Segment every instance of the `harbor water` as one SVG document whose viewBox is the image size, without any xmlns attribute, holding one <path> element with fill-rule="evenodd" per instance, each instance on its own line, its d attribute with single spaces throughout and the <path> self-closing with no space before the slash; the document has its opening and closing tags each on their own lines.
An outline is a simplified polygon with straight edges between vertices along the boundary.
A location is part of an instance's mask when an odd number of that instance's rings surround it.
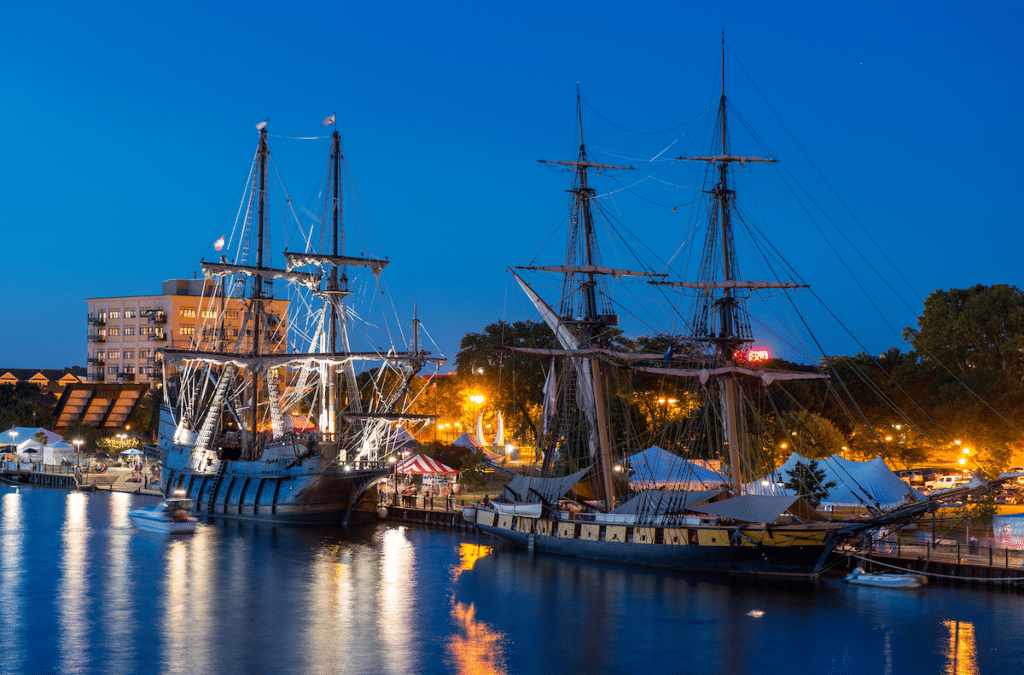
<svg viewBox="0 0 1024 675">
<path fill-rule="evenodd" d="M 120 493 L 87 493 L 0 486 L 0 673 L 135 673 L 156 674 L 267 673 L 580 673 L 679 672 L 694 673 L 991 674 L 1024 672 L 1024 595 L 1013 591 L 928 586 L 913 591 L 848 586 L 838 578 L 806 583 L 753 578 L 718 578 L 527 554 L 470 532 L 382 523 L 362 528 L 302 528 L 218 520 L 202 524 L 196 534 L 172 536 L 133 531 L 127 513 L 155 499 Z"/>
</svg>

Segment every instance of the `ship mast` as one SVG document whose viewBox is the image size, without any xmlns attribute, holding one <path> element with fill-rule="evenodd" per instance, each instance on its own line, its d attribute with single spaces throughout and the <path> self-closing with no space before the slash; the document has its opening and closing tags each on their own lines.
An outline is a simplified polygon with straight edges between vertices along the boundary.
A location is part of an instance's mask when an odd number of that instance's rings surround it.
<svg viewBox="0 0 1024 675">
<path fill-rule="evenodd" d="M 632 168 L 595 163 L 588 161 L 583 133 L 579 90 L 577 86 L 577 117 L 580 133 L 579 151 L 576 161 L 541 161 L 548 164 L 571 166 L 576 170 L 576 185 L 569 191 L 573 196 L 573 213 L 568 234 L 567 253 L 559 323 L 576 324 L 577 349 L 603 346 L 606 318 L 598 311 L 596 274 L 604 273 L 599 265 L 591 204 L 595 191 L 587 185 L 588 169 L 611 169 L 628 170 Z M 575 358 L 578 387 L 584 392 L 584 398 L 591 394 L 594 419 L 589 420 L 596 428 L 596 434 L 591 430 L 591 453 L 598 455 L 602 489 L 608 510 L 613 507 L 614 493 L 609 431 L 605 405 L 604 384 L 599 358 L 595 355 L 582 358 Z M 580 234 L 582 234 L 583 265 L 573 265 Z M 575 318 L 576 303 L 573 298 L 582 288 L 582 316 Z M 584 279 L 580 281 L 574 275 L 583 272 Z"/>
<path fill-rule="evenodd" d="M 714 339 L 719 355 L 719 360 L 728 368 L 736 368 L 735 353 L 741 345 L 749 340 L 737 334 L 736 321 L 738 301 L 731 283 L 736 280 L 736 267 L 733 257 L 733 235 L 731 217 L 731 203 L 735 196 L 735 191 L 729 188 L 729 165 L 734 162 L 746 163 L 751 162 L 770 163 L 776 160 L 754 157 L 744 157 L 734 156 L 729 153 L 727 118 L 726 112 L 724 30 L 721 42 L 721 93 L 718 113 L 721 136 L 721 154 L 716 156 L 685 158 L 692 160 L 703 160 L 718 165 L 718 183 L 708 192 L 715 200 L 719 218 L 722 263 L 723 295 L 717 302 L 719 317 L 719 335 Z M 733 372 L 722 375 L 721 382 L 724 401 L 723 420 L 728 450 L 732 489 L 736 496 L 742 495 L 742 476 L 740 458 L 740 440 L 737 375 Z"/>
<path fill-rule="evenodd" d="M 264 216 L 268 151 L 266 126 L 260 129 L 258 152 L 259 171 L 257 240 L 255 272 L 252 276 L 253 280 L 250 308 L 253 325 L 253 338 L 250 354 L 255 362 L 260 354 L 261 332 L 263 317 L 263 277 L 261 273 L 264 267 L 263 253 L 264 235 Z M 258 456 L 258 385 L 259 368 L 250 368 L 250 381 L 249 442 L 248 455 L 251 459 Z"/>
</svg>

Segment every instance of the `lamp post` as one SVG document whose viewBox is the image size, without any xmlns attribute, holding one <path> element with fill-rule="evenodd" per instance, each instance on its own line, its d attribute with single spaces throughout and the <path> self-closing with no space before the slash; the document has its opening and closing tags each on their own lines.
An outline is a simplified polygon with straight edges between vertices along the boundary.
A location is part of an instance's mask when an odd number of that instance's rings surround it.
<svg viewBox="0 0 1024 675">
<path fill-rule="evenodd" d="M 394 486 L 393 503 L 393 507 L 397 507 L 398 497 L 397 461 L 397 456 L 391 455 L 388 460 L 393 466 L 393 476 Z"/>
<path fill-rule="evenodd" d="M 80 459 L 80 451 L 81 445 L 85 442 L 81 439 L 77 439 L 72 442 L 76 447 L 76 463 L 79 467 L 81 466 Z"/>
</svg>

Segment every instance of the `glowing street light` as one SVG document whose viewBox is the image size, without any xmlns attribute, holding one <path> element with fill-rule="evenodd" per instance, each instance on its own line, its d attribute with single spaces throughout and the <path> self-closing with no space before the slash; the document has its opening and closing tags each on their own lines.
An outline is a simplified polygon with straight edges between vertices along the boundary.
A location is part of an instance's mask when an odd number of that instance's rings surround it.
<svg viewBox="0 0 1024 675">
<path fill-rule="evenodd" d="M 479 406 L 485 401 L 485 397 L 479 394 L 476 394 L 469 397 L 469 400 Z"/>
<path fill-rule="evenodd" d="M 76 446 L 76 461 L 79 466 L 81 465 L 80 458 L 80 451 L 81 445 L 85 442 L 81 439 L 76 439 L 71 442 Z"/>
</svg>

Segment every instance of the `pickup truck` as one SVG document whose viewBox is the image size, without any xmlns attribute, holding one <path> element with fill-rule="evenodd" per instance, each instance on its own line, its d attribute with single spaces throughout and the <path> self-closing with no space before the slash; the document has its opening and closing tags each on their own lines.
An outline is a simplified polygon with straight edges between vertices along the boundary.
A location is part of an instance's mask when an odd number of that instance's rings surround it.
<svg viewBox="0 0 1024 675">
<path fill-rule="evenodd" d="M 969 479 L 963 476 L 947 475 L 925 483 L 925 488 L 929 490 L 945 489 L 962 486 L 968 484 Z"/>
</svg>

